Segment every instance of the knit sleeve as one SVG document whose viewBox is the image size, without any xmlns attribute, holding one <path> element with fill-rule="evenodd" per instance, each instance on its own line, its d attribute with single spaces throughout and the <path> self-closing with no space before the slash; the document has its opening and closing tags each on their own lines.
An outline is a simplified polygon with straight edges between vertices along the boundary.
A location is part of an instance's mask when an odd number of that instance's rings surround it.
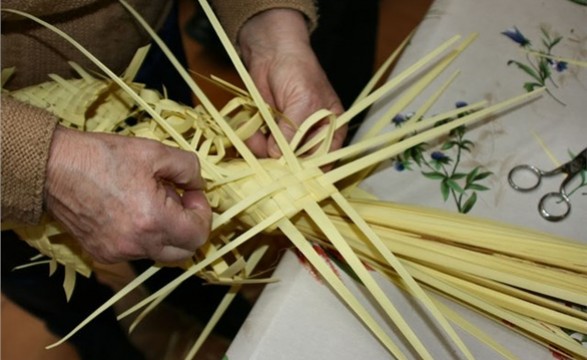
<svg viewBox="0 0 587 360">
<path fill-rule="evenodd" d="M 213 6 L 218 17 L 233 44 L 237 44 L 238 33 L 246 21 L 255 15 L 263 11 L 276 8 L 285 8 L 297 10 L 304 14 L 308 24 L 308 28 L 310 32 L 316 28 L 318 19 L 317 10 L 313 0 L 247 0 L 243 1 L 225 0 L 212 0 Z"/>
<path fill-rule="evenodd" d="M 43 211 L 43 195 L 48 157 L 53 133 L 58 122 L 56 118 L 45 111 L 20 102 L 3 94 L 1 100 L 1 159 L 2 163 L 1 180 L 1 220 L 29 224 L 35 224 L 40 221 Z"/>
</svg>

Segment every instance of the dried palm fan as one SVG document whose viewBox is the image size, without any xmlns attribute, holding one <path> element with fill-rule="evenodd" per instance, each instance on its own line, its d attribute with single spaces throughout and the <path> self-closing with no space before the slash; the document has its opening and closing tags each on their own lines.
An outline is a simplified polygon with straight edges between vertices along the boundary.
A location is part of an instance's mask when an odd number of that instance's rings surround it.
<svg viewBox="0 0 587 360">
<path fill-rule="evenodd" d="M 237 97 L 221 110 L 215 108 L 191 77 L 177 62 L 163 43 L 132 8 L 121 1 L 167 54 L 194 92 L 201 105 L 193 108 L 178 104 L 131 81 L 142 54 L 140 52 L 123 78 L 119 78 L 72 39 L 49 24 L 24 13 L 5 9 L 37 21 L 61 35 L 96 63 L 109 78 L 98 79 L 74 65 L 82 79 L 64 80 L 54 76 L 52 82 L 9 93 L 16 98 L 43 107 L 48 97 L 59 96 L 61 106 L 47 109 L 62 117 L 62 123 L 85 131 L 108 131 L 130 136 L 149 137 L 199 154 L 204 178 L 208 181 L 206 192 L 215 213 L 209 242 L 196 252 L 181 276 L 120 315 L 120 319 L 141 310 L 131 329 L 181 283 L 192 276 L 201 276 L 210 281 L 229 284 L 232 288 L 187 356 L 192 358 L 214 324 L 243 284 L 275 280 L 255 278 L 254 269 L 267 248 L 261 245 L 247 257 L 237 252 L 238 247 L 263 234 L 279 233 L 286 236 L 309 261 L 348 307 L 357 315 L 395 358 L 407 358 L 315 249 L 314 241 L 336 250 L 421 358 L 432 359 L 429 352 L 373 278 L 365 263 L 412 293 L 429 310 L 429 315 L 467 358 L 475 358 L 454 331 L 449 320 L 470 332 L 508 358 L 514 357 L 487 336 L 428 295 L 430 291 L 439 292 L 499 320 L 507 320 L 515 330 L 571 356 L 587 358 L 587 351 L 563 332 L 562 328 L 587 332 L 586 314 L 561 305 L 558 300 L 587 306 L 587 247 L 573 241 L 464 216 L 408 206 L 357 198 L 354 186 L 379 163 L 417 144 L 437 137 L 461 125 L 468 124 L 535 97 L 540 91 L 522 95 L 491 106 L 481 103 L 451 111 L 409 124 L 392 133 L 379 135 L 379 131 L 397 112 L 401 111 L 457 57 L 475 37 L 470 37 L 457 46 L 458 37 L 454 37 L 377 89 L 375 85 L 385 70 L 380 70 L 351 108 L 338 117 L 325 110 L 314 113 L 300 128 L 289 144 L 278 129 L 273 110 L 266 106 L 207 3 L 201 2 L 246 86 L 247 92 L 223 82 Z M 58 262 L 66 266 L 66 292 L 72 293 L 76 271 L 87 275 L 91 270 L 91 260 L 76 248 L 49 218 L 42 225 L 31 228 L 12 226 L 24 239 L 50 257 L 53 268 Z M 369 131 L 365 139 L 349 147 L 328 153 L 333 132 L 384 95 L 404 84 L 417 74 L 421 75 L 413 85 L 401 93 L 391 110 Z M 280 159 L 256 159 L 244 144 L 244 140 L 262 126 L 268 128 L 284 156 Z M 63 342 L 105 309 L 112 305 L 166 265 L 157 263 L 126 286 L 53 347 Z M 327 129 L 301 145 L 311 126 L 325 119 L 330 123 Z M 423 115 L 448 86 L 454 75 L 417 111 Z M 341 164 L 329 173 L 321 172 L 321 166 L 335 162 Z M 227 158 L 226 147 L 233 147 L 239 157 Z M 450 119 L 460 114 L 459 119 L 434 127 L 438 121 Z M 125 122 L 129 116 L 138 120 L 134 126 Z M 399 49 L 386 62 L 387 67 L 399 53 Z M 320 149 L 308 155 L 308 151 L 318 145 Z"/>
</svg>

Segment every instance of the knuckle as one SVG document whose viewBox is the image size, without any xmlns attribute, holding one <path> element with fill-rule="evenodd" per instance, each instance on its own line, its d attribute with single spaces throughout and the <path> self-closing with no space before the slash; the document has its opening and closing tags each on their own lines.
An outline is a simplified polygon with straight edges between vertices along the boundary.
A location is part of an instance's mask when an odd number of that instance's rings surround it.
<svg viewBox="0 0 587 360">
<path fill-rule="evenodd" d="M 132 228 L 135 234 L 139 237 L 149 234 L 152 234 L 158 232 L 160 226 L 158 217 L 152 212 L 143 211 L 135 214 L 132 221 Z"/>
<path fill-rule="evenodd" d="M 139 139 L 144 141 L 141 145 L 141 149 L 140 153 L 145 159 L 149 160 L 156 159 L 160 157 L 165 156 L 167 146 L 164 145 L 156 141 L 148 139 Z"/>
</svg>

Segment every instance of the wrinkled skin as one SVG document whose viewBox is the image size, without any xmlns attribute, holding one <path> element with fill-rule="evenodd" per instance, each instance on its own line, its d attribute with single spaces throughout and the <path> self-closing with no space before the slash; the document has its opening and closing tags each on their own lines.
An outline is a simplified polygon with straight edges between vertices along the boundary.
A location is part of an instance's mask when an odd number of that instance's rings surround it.
<svg viewBox="0 0 587 360">
<path fill-rule="evenodd" d="M 290 121 L 280 120 L 279 126 L 287 140 L 291 140 L 298 126 L 313 113 L 321 109 L 327 109 L 338 115 L 343 111 L 340 101 L 319 63 L 311 47 L 307 25 L 301 13 L 288 9 L 273 9 L 258 14 L 245 23 L 239 34 L 239 46 L 246 65 L 261 94 L 267 103 L 285 115 Z M 279 157 L 281 154 L 273 137 L 266 137 L 259 132 L 246 143 L 258 157 Z M 346 132 L 346 126 L 335 133 L 331 149 L 337 149 L 342 146 Z M 324 122 L 318 126 L 327 126 Z M 312 133 L 319 131 L 318 127 Z"/>
<path fill-rule="evenodd" d="M 146 258 L 164 262 L 174 262 L 190 257 L 197 248 L 205 242 L 209 234 L 211 221 L 211 210 L 203 192 L 204 182 L 200 175 L 199 163 L 195 154 L 172 148 L 151 140 L 96 133 L 84 133 L 59 127 L 54 134 L 49 158 L 45 191 L 45 201 L 47 209 L 80 243 L 87 252 L 99 262 L 110 263 L 133 259 Z M 182 189 L 181 196 L 174 188 Z"/>
</svg>

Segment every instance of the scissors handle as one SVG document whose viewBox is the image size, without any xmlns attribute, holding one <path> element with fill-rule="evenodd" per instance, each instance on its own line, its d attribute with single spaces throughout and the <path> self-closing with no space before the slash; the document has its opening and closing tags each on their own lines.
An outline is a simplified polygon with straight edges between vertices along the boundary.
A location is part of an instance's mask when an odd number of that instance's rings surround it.
<svg viewBox="0 0 587 360">
<path fill-rule="evenodd" d="M 559 221 L 567 217 L 570 212 L 571 208 L 570 200 L 565 189 L 571 181 L 575 177 L 583 171 L 587 170 L 587 147 L 570 161 L 550 171 L 542 171 L 534 166 L 525 164 L 516 166 L 511 169 L 508 175 L 508 181 L 512 188 L 518 191 L 527 192 L 536 189 L 541 183 L 542 178 L 559 174 L 566 174 L 565 178 L 561 183 L 559 192 L 550 192 L 543 196 L 539 202 L 538 206 L 539 212 L 544 219 L 551 221 Z M 521 173 L 531 174 L 535 180 L 528 185 L 520 185 L 517 179 Z M 551 208 L 555 205 L 560 211 L 548 211 L 547 206 Z"/>
<path fill-rule="evenodd" d="M 547 172 L 543 171 L 532 165 L 522 164 L 511 169 L 508 175 L 508 183 L 516 190 L 522 192 L 528 192 L 537 188 L 541 183 L 542 177 L 551 175 L 562 172 L 560 168 Z M 546 220 L 554 222 L 560 221 L 567 217 L 571 209 L 570 199 L 568 197 L 564 188 L 564 181 L 559 192 L 551 192 L 544 195 L 540 200 L 538 204 L 538 209 L 541 216 Z M 515 178 L 523 173 L 529 174 L 533 177 L 533 181 L 528 185 L 523 186 L 516 182 Z M 557 211 L 553 210 L 555 206 L 559 210 Z M 564 208 L 560 209 L 562 205 Z"/>
<path fill-rule="evenodd" d="M 571 210 L 570 200 L 567 195 L 563 192 L 551 192 L 544 195 L 539 202 L 538 207 L 541 216 L 545 219 L 549 221 L 556 222 L 562 220 L 567 217 Z M 556 214 L 552 211 L 547 210 L 547 203 L 551 203 L 554 202 L 559 206 L 559 204 L 564 204 L 564 208 L 562 212 L 558 214 Z"/>
<path fill-rule="evenodd" d="M 522 192 L 527 192 L 536 189 L 541 183 L 542 177 L 546 175 L 543 171 L 532 165 L 523 164 L 513 167 L 510 171 L 508 175 L 508 181 L 511 187 L 516 190 Z M 521 185 L 514 179 L 519 175 L 523 173 L 532 174 L 535 180 L 529 185 Z"/>
</svg>

